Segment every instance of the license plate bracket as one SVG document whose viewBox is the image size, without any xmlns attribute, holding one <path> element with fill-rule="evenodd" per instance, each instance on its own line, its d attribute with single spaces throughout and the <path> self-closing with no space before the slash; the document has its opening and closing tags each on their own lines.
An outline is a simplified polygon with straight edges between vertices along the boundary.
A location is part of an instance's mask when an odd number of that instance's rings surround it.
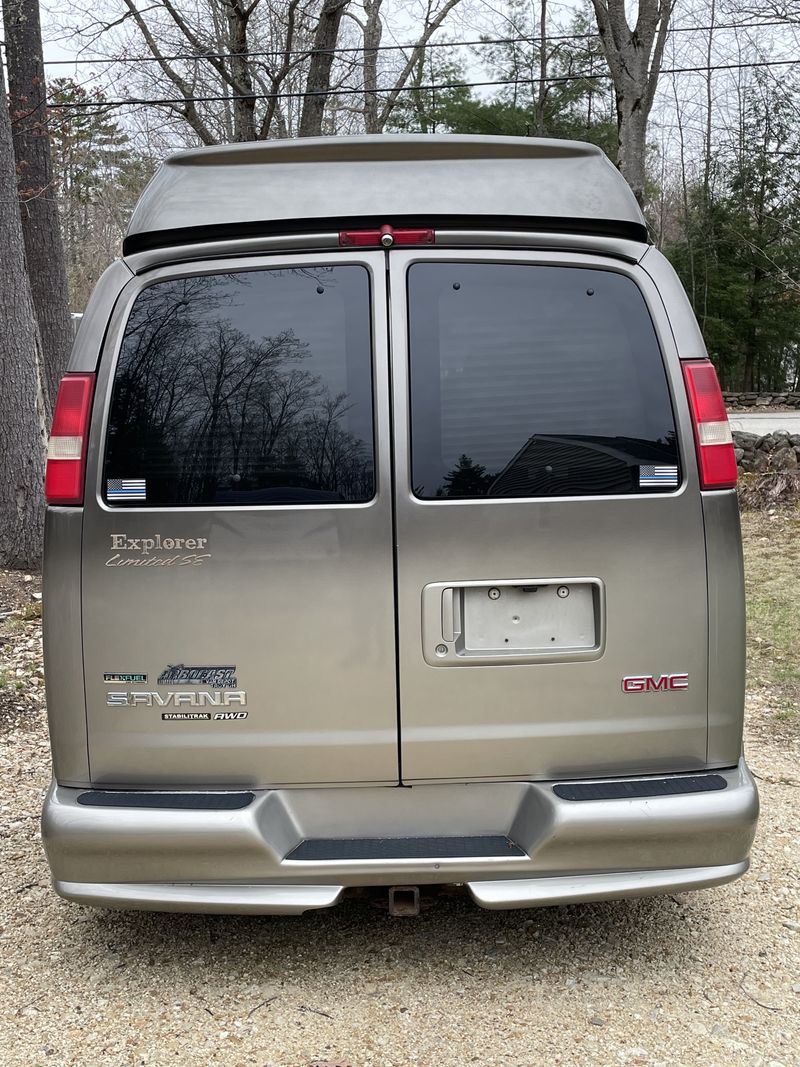
<svg viewBox="0 0 800 1067">
<path fill-rule="evenodd" d="M 581 660 L 598 658 L 602 654 L 604 642 L 604 586 L 598 578 L 549 577 L 514 580 L 474 581 L 430 584 L 423 591 L 423 655 L 430 666 L 459 666 L 568 659 Z"/>
<path fill-rule="evenodd" d="M 465 653 L 487 651 L 502 653 L 506 651 L 540 652 L 569 649 L 591 649 L 596 643 L 593 587 L 587 583 L 565 583 L 557 584 L 537 584 L 463 588 L 463 648 Z"/>
</svg>

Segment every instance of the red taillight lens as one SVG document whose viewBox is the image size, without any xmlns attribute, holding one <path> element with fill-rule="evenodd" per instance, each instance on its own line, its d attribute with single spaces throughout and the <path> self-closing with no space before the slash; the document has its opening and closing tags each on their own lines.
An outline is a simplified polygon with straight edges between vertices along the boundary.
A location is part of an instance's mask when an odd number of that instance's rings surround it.
<svg viewBox="0 0 800 1067">
<path fill-rule="evenodd" d="M 377 229 L 341 231 L 339 235 L 339 244 L 343 247 L 391 247 L 395 245 L 422 245 L 435 243 L 435 231 L 431 229 L 396 229 L 387 225 Z"/>
<path fill-rule="evenodd" d="M 735 487 L 737 480 L 737 469 L 731 433 L 724 402 L 714 367 L 708 360 L 691 360 L 682 364 L 693 424 L 698 460 L 701 489 L 725 489 Z"/>
<path fill-rule="evenodd" d="M 45 496 L 47 504 L 62 505 L 83 505 L 85 466 L 89 424 L 95 379 L 95 374 L 68 374 L 61 380 L 54 411 L 52 429 L 48 447 L 45 481 Z"/>
</svg>

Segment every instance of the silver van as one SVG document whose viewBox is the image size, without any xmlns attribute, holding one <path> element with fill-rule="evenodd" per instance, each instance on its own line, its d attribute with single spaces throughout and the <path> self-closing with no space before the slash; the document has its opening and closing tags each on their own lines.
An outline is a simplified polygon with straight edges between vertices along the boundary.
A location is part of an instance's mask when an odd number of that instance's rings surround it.
<svg viewBox="0 0 800 1067">
<path fill-rule="evenodd" d="M 597 147 L 569 141 L 441 136 L 390 136 L 268 142 L 185 151 L 166 160 L 135 209 L 121 260 L 105 272 L 82 320 L 55 414 L 46 475 L 45 655 L 54 780 L 44 804 L 43 838 L 57 893 L 85 904 L 176 911 L 294 913 L 334 905 L 350 887 L 388 887 L 392 910 L 414 912 L 421 886 L 460 883 L 485 908 L 509 908 L 680 891 L 725 883 L 745 873 L 758 813 L 757 791 L 743 758 L 744 598 L 734 452 L 719 388 L 684 291 L 665 258 L 649 243 L 643 217 L 624 180 Z"/>
</svg>

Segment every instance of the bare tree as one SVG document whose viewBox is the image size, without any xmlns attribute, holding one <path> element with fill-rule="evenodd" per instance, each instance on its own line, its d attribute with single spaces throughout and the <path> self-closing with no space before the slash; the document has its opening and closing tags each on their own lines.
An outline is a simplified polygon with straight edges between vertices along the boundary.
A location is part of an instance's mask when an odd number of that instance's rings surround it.
<svg viewBox="0 0 800 1067">
<path fill-rule="evenodd" d="M 40 561 L 43 524 L 42 483 L 44 468 L 44 435 L 38 367 L 40 347 L 32 296 L 25 265 L 24 245 L 16 191 L 16 172 L 4 80 L 0 69 L 0 245 L 3 269 L 0 273 L 0 466 L 4 472 L 0 484 L 0 567 L 34 567 Z"/>
<path fill-rule="evenodd" d="M 593 0 L 599 33 L 614 85 L 618 128 L 618 166 L 642 206 L 645 199 L 645 168 L 647 124 L 655 95 L 671 16 L 675 0 L 639 0 L 637 20 L 633 28 L 628 25 L 625 9 L 625 0 Z"/>
<path fill-rule="evenodd" d="M 349 4 L 350 0 L 323 0 L 323 4 L 316 27 L 303 107 L 299 129 L 300 137 L 321 135 L 326 96 L 331 86 L 331 74 L 342 16 Z"/>
<path fill-rule="evenodd" d="M 158 0 L 145 6 L 137 0 L 122 0 L 125 9 L 121 18 L 111 21 L 99 20 L 91 13 L 83 27 L 72 32 L 86 45 L 113 43 L 127 59 L 133 54 L 152 60 L 135 73 L 140 86 L 165 99 L 159 106 L 187 124 L 201 144 L 251 141 L 298 132 L 306 136 L 320 133 L 331 85 L 342 16 L 351 0 L 310 0 L 202 0 L 191 8 L 174 0 Z M 302 111 L 292 106 L 291 99 L 303 101 Z"/>
<path fill-rule="evenodd" d="M 427 0 L 422 31 L 413 46 L 409 49 L 406 60 L 399 72 L 394 77 L 392 86 L 378 112 L 377 121 L 377 130 L 368 132 L 382 132 L 410 78 L 421 69 L 427 46 L 433 36 L 460 2 L 460 0 L 447 0 L 437 9 L 435 0 Z"/>
<path fill-rule="evenodd" d="M 540 75 L 536 105 L 537 123 L 537 132 L 539 136 L 545 136 L 545 111 L 547 91 L 547 0 L 540 0 L 539 53 Z"/>
<path fill-rule="evenodd" d="M 121 60 L 119 91 L 156 100 L 156 107 L 170 116 L 172 136 L 190 131 L 189 143 L 213 144 L 294 136 L 312 136 L 335 130 L 382 132 L 403 91 L 413 79 L 431 39 L 462 0 L 419 0 L 420 31 L 414 43 L 390 53 L 380 51 L 388 20 L 381 0 L 276 0 L 197 0 L 190 5 L 178 0 L 121 0 L 123 14 L 116 19 L 99 18 L 91 8 L 83 8 L 83 24 L 76 27 L 74 14 L 61 27 L 79 40 L 84 50 L 97 50 L 104 58 L 112 47 Z M 136 58 L 146 62 L 128 66 Z"/>
<path fill-rule="evenodd" d="M 365 19 L 361 26 L 363 34 L 363 76 L 364 90 L 363 113 L 365 133 L 382 133 L 379 119 L 378 72 L 379 50 L 382 38 L 383 24 L 380 15 L 382 0 L 363 0 Z"/>
<path fill-rule="evenodd" d="M 28 271 L 42 348 L 42 381 L 46 415 L 49 421 L 59 382 L 67 363 L 72 341 L 72 334 L 65 263 L 56 196 L 51 173 L 51 157 L 38 0 L 2 0 L 9 85 L 8 93 L 19 194 L 22 210 L 22 227 Z"/>
</svg>

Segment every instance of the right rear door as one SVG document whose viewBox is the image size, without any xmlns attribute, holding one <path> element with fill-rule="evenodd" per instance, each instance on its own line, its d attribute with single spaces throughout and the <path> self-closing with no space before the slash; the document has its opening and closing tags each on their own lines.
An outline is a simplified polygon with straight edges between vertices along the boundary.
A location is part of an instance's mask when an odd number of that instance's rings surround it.
<svg viewBox="0 0 800 1067">
<path fill-rule="evenodd" d="M 707 616 L 704 535 L 690 425 L 679 365 L 664 309 L 652 284 L 636 267 L 609 260 L 560 254 L 459 254 L 443 251 L 390 253 L 394 405 L 401 774 L 404 781 L 606 774 L 695 768 L 706 760 Z"/>
</svg>

